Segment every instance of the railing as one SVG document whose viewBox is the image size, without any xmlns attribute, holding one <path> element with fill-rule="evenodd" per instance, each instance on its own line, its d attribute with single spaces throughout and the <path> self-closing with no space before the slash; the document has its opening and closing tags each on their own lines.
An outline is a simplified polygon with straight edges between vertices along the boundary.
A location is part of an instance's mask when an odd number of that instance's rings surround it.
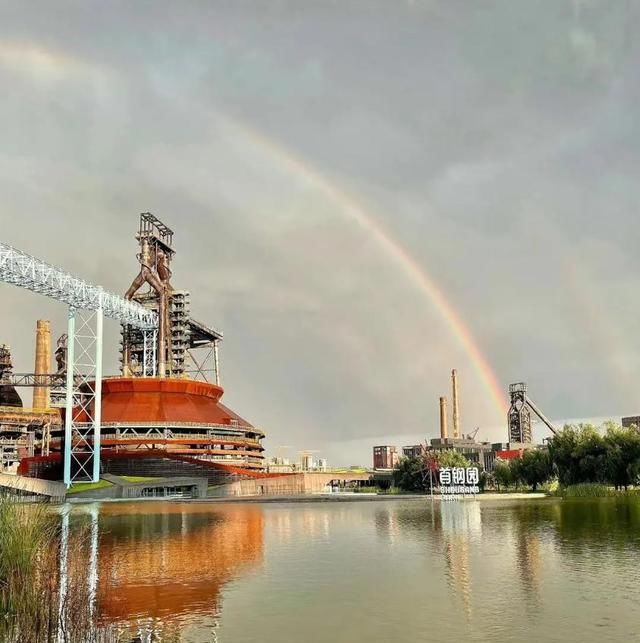
<svg viewBox="0 0 640 643">
<path fill-rule="evenodd" d="M 189 427 L 200 428 L 206 430 L 213 430 L 226 431 L 240 433 L 256 433 L 264 436 L 263 431 L 255 427 L 243 425 L 220 424 L 191 422 L 176 422 L 167 421 L 163 422 L 104 422 L 100 425 L 105 428 L 160 429 L 169 429 L 172 427 Z"/>
<path fill-rule="evenodd" d="M 170 432 L 166 434 L 162 433 L 116 433 L 107 433 L 101 432 L 102 439 L 123 440 L 121 441 L 132 440 L 158 439 L 175 440 L 184 440 L 208 442 L 216 441 L 246 443 L 260 445 L 260 441 L 253 438 L 247 438 L 242 436 L 228 435 L 186 434 L 178 434 Z M 229 438 L 236 438 L 235 440 Z"/>
<path fill-rule="evenodd" d="M 260 444 L 260 440 L 258 439 L 241 436 L 231 436 L 226 434 L 222 435 L 192 434 L 171 433 L 166 437 L 169 439 L 180 439 L 197 440 L 201 439 L 210 441 L 222 439 L 220 440 L 229 441 L 228 438 L 238 437 L 238 441 L 245 443 Z"/>
</svg>

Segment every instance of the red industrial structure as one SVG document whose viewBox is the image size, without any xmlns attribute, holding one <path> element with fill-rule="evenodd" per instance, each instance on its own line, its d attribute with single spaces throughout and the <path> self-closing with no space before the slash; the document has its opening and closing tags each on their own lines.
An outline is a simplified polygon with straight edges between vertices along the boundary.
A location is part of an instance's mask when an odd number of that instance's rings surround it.
<svg viewBox="0 0 640 643">
<path fill-rule="evenodd" d="M 222 403 L 218 349 L 223 334 L 190 317 L 190 292 L 172 288 L 170 263 L 175 254 L 172 244 L 174 232 L 150 213 L 142 213 L 137 238 L 140 248 L 138 259 L 141 269 L 124 297 L 158 313 L 159 325 L 152 351 L 144 342 L 148 341 L 137 328 L 123 325 L 121 347 L 121 376 L 101 378 L 100 471 L 124 474 L 202 474 L 217 482 L 246 477 L 265 477 L 262 441 L 264 433 Z M 12 376 L 8 368 L 0 390 L 16 395 L 12 385 L 32 385 L 39 408 L 49 409 L 50 399 L 63 412 L 63 397 L 55 392 L 63 387 L 67 360 L 64 336 L 58 341 L 56 374 L 51 373 L 51 345 L 48 322 L 39 322 L 35 375 Z M 61 421 L 47 425 L 46 451 L 42 432 L 12 429 L 18 443 L 27 436 L 32 447 L 28 452 L 18 445 L 14 452 L 20 454 L 17 473 L 50 478 L 60 477 L 64 434 Z M 74 406 L 73 422 L 88 421 L 95 410 L 96 396 L 88 403 Z M 4 424 L 0 408 L 0 434 Z M 146 283 L 149 290 L 139 292 Z"/>
<path fill-rule="evenodd" d="M 195 456 L 203 460 L 242 467 L 253 470 L 263 470 L 263 461 L 261 441 L 264 434 L 221 403 L 222 388 L 216 385 L 189 379 L 131 378 L 105 379 L 102 390 L 102 447 L 120 450 L 143 447 L 150 448 L 162 448 L 173 454 Z"/>
</svg>

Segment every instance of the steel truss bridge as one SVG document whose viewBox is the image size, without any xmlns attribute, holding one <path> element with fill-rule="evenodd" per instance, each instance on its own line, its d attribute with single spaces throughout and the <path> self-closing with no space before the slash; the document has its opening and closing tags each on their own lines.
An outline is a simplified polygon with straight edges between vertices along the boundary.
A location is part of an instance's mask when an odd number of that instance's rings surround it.
<svg viewBox="0 0 640 643">
<path fill-rule="evenodd" d="M 156 369 L 155 351 L 158 325 L 157 315 L 139 304 L 104 290 L 9 245 L 0 242 L 0 281 L 52 298 L 68 306 L 67 366 L 63 381 L 66 393 L 64 456 L 64 483 L 68 487 L 74 479 L 90 479 L 95 482 L 99 481 L 103 334 L 103 320 L 107 318 L 143 330 L 144 343 L 143 376 L 154 376 Z M 38 376 L 32 386 L 42 386 L 42 376 Z M 52 381 L 60 382 L 54 374 Z"/>
</svg>

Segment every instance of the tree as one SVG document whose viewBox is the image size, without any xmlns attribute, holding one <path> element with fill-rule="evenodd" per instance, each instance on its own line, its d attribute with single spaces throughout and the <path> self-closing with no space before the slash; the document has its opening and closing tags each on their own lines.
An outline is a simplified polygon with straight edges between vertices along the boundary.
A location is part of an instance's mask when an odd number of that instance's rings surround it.
<svg viewBox="0 0 640 643">
<path fill-rule="evenodd" d="M 515 485 L 517 490 L 521 483 L 525 483 L 523 472 L 522 461 L 522 457 L 516 457 L 518 458 L 513 458 L 508 461 L 509 469 L 510 467 L 512 481 Z"/>
<path fill-rule="evenodd" d="M 549 449 L 551 460 L 557 472 L 559 480 L 562 485 L 570 485 L 587 482 L 605 482 L 607 475 L 607 446 L 602 436 L 594 426 L 587 424 L 582 425 L 567 425 L 550 440 Z"/>
<path fill-rule="evenodd" d="M 606 452 L 606 472 L 607 480 L 617 488 L 626 487 L 637 482 L 640 469 L 640 435 L 634 427 L 628 428 L 620 427 L 613 423 L 607 423 L 604 441 Z"/>
<path fill-rule="evenodd" d="M 424 491 L 423 464 L 421 458 L 407 458 L 405 457 L 400 459 L 393 472 L 393 485 L 405 491 Z"/>
<path fill-rule="evenodd" d="M 407 491 L 424 491 L 429 489 L 430 481 L 430 471 L 433 471 L 433 481 L 434 487 L 438 485 L 436 470 L 446 467 L 451 468 L 458 467 L 467 468 L 473 465 L 461 454 L 453 450 L 439 451 L 431 449 L 425 449 L 421 456 L 409 458 L 402 458 L 396 466 L 393 472 L 393 485 Z"/>
<path fill-rule="evenodd" d="M 531 449 L 524 452 L 521 458 L 518 458 L 519 462 L 519 479 L 536 491 L 537 487 L 548 481 L 553 476 L 553 470 L 550 456 L 547 450 L 541 449 Z"/>
<path fill-rule="evenodd" d="M 453 468 L 458 467 L 467 468 L 471 466 L 470 461 L 465 456 L 458 452 L 453 450 L 446 450 L 435 453 L 439 468 Z"/>
<path fill-rule="evenodd" d="M 549 454 L 554 468 L 562 485 L 596 482 L 613 485 L 618 488 L 636 484 L 640 473 L 640 434 L 636 427 L 622 427 L 612 422 L 607 422 L 600 429 L 588 424 L 574 426 L 568 425 L 555 435 L 549 444 Z"/>
<path fill-rule="evenodd" d="M 498 491 L 500 491 L 501 487 L 506 489 L 514 483 L 514 480 L 512 470 L 508 462 L 500 460 L 498 460 L 494 466 L 493 475 Z"/>
</svg>

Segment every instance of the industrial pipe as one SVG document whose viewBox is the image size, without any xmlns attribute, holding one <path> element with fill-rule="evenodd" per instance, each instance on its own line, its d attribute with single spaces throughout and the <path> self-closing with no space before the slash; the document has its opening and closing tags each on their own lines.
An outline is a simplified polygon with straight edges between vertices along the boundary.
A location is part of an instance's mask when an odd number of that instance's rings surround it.
<svg viewBox="0 0 640 643">
<path fill-rule="evenodd" d="M 557 430 L 551 422 L 538 408 L 528 396 L 527 396 L 526 400 L 526 404 L 531 408 L 538 417 L 549 429 L 554 435 L 557 435 Z"/>
</svg>

